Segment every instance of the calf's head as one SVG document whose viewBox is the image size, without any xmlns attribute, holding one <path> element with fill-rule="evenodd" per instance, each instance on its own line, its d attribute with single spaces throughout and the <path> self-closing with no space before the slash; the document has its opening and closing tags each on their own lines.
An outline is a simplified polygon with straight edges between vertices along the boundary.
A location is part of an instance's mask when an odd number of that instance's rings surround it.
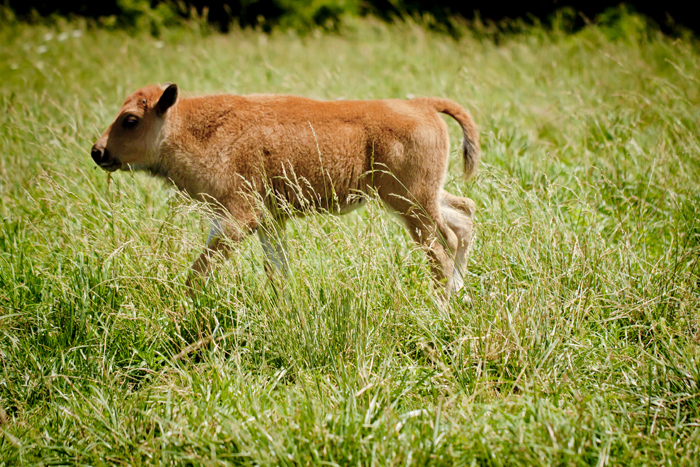
<svg viewBox="0 0 700 467">
<path fill-rule="evenodd" d="M 163 137 L 162 132 L 166 120 L 178 98 L 178 88 L 176 84 L 169 84 L 164 87 L 153 85 L 142 88 L 128 97 L 122 106 L 116 118 L 100 137 L 92 148 L 91 155 L 97 165 L 107 171 L 111 172 L 119 169 L 126 170 L 132 168 L 147 167 L 155 162 L 158 155 L 158 149 Z"/>
</svg>

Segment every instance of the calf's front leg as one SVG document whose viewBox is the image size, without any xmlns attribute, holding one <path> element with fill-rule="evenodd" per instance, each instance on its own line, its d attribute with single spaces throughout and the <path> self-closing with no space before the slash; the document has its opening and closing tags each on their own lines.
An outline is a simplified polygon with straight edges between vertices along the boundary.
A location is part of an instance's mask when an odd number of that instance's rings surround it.
<svg viewBox="0 0 700 467">
<path fill-rule="evenodd" d="M 233 244 L 241 241 L 249 235 L 258 225 L 258 216 L 251 213 L 244 216 L 239 215 L 235 218 L 215 219 L 212 222 L 207 240 L 207 245 L 199 257 L 193 264 L 191 268 L 192 272 L 187 281 L 187 286 L 192 288 L 193 282 L 204 280 L 211 271 L 212 267 L 212 260 L 218 253 L 228 258 L 232 242 Z"/>
<path fill-rule="evenodd" d="M 259 227 L 257 232 L 266 256 L 265 270 L 269 278 L 273 279 L 277 273 L 281 273 L 283 276 L 287 276 L 289 269 L 285 228 L 286 220 L 282 219 L 278 219 L 264 224 Z"/>
</svg>

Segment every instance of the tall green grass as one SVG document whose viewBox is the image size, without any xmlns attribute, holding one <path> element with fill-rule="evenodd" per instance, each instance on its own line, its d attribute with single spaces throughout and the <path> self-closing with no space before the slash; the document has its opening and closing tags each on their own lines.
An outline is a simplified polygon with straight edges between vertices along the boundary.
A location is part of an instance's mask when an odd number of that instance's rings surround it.
<svg viewBox="0 0 700 467">
<path fill-rule="evenodd" d="M 644 27 L 638 17 L 627 16 L 614 26 L 591 26 L 573 35 L 537 27 L 494 39 L 483 30 L 466 31 L 458 42 L 411 25 L 388 25 L 367 21 L 349 24 L 341 34 L 299 36 L 238 31 L 227 35 L 205 35 L 186 29 L 166 32 L 160 39 L 92 29 L 76 21 L 47 28 L 8 22 L 0 28 L 0 405 L 7 417 L 0 424 L 0 465 L 28 464 L 503 465 L 697 465 L 700 448 L 700 226 L 697 219 L 700 202 L 700 51 L 693 39 L 672 40 Z M 433 95 L 452 98 L 469 108 L 480 125 L 484 157 L 479 175 L 467 185 L 460 177 L 459 129 L 450 123 L 454 151 L 446 188 L 477 201 L 477 233 L 466 280 L 471 301 L 453 300 L 441 307 L 432 288 L 427 260 L 401 226 L 372 201 L 363 210 L 343 217 L 313 216 L 288 223 L 291 271 L 286 284 L 270 283 L 264 273 L 262 248 L 254 238 L 239 245 L 199 294 L 189 297 L 185 284 L 189 266 L 202 247 L 208 226 L 198 206 L 155 179 L 120 172 L 110 179 L 90 161 L 89 149 L 129 93 L 146 83 L 176 81 L 185 92 L 290 93 L 325 99 L 376 98 Z"/>
</svg>

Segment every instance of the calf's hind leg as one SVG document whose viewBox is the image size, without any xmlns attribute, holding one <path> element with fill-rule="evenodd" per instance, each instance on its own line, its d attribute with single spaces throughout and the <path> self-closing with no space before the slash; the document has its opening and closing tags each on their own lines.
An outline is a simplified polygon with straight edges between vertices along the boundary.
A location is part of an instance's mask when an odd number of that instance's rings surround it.
<svg viewBox="0 0 700 467">
<path fill-rule="evenodd" d="M 398 196 L 389 196 L 383 199 L 405 221 L 406 225 L 414 240 L 424 247 L 429 258 L 432 272 L 436 281 L 444 287 L 444 298 L 449 298 L 451 288 L 454 265 L 454 251 L 456 251 L 458 240 L 454 232 L 448 227 L 442 214 L 438 200 L 422 203 L 408 203 L 408 197 Z"/>
<path fill-rule="evenodd" d="M 468 255 L 472 240 L 473 234 L 473 219 L 475 211 L 475 203 L 470 199 L 455 196 L 443 190 L 441 193 L 441 211 L 446 223 L 457 237 L 457 246 L 455 252 L 454 268 L 451 285 L 453 293 L 460 290 L 464 287 L 464 282 L 463 278 L 467 268 Z"/>
</svg>

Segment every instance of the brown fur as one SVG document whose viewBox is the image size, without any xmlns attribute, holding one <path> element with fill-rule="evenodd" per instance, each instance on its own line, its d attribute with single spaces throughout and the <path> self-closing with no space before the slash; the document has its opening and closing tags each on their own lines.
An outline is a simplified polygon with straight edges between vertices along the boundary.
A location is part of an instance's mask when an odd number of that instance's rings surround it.
<svg viewBox="0 0 700 467">
<path fill-rule="evenodd" d="M 236 242 L 259 227 L 262 221 L 262 210 L 249 200 L 251 192 L 258 194 L 273 209 L 279 199 L 294 207 L 310 207 L 339 212 L 350 210 L 360 194 L 376 192 L 386 205 L 404 219 L 414 239 L 425 247 L 431 259 L 435 278 L 453 285 L 452 271 L 455 259 L 459 268 L 464 268 L 471 236 L 474 203 L 441 190 L 448 166 L 449 138 L 446 123 L 438 116 L 439 111 L 452 116 L 462 127 L 464 135 L 463 153 L 465 176 L 470 176 L 477 170 L 480 154 L 478 134 L 472 118 L 461 106 L 447 99 L 423 98 L 409 100 L 335 101 L 318 101 L 300 97 L 276 95 L 217 95 L 179 99 L 170 106 L 167 97 L 178 90 L 172 84 L 166 93 L 161 86 L 148 86 L 137 91 L 126 99 L 118 116 L 93 147 L 93 157 L 106 170 L 143 169 L 172 181 L 179 188 L 220 208 L 225 236 Z M 205 274 L 211 252 L 225 248 L 226 242 L 215 238 L 193 267 L 198 272 Z M 130 116 L 139 120 L 134 129 L 123 128 L 123 121 Z M 290 212 L 275 210 L 275 215 L 282 226 Z"/>
</svg>

